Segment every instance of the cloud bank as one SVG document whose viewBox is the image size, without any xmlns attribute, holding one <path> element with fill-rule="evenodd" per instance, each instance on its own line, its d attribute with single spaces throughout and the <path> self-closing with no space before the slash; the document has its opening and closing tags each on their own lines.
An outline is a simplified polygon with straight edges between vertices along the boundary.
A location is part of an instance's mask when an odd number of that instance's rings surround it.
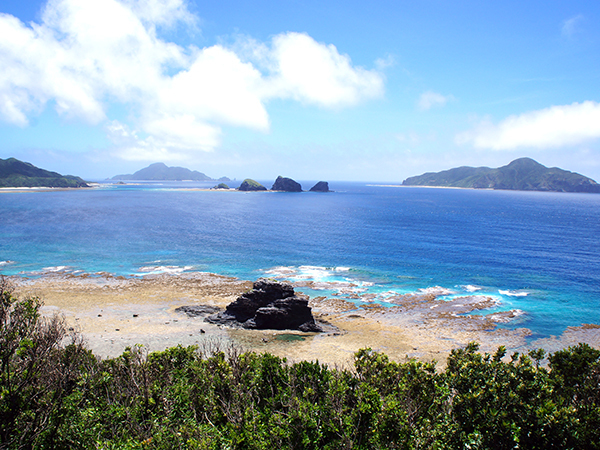
<svg viewBox="0 0 600 450">
<path fill-rule="evenodd" d="M 197 151 L 211 151 L 219 145 L 224 125 L 267 131 L 270 125 L 266 104 L 273 99 L 288 99 L 325 108 L 347 107 L 383 94 L 384 78 L 379 71 L 353 66 L 349 56 L 339 53 L 335 46 L 318 42 L 306 34 L 289 32 L 276 35 L 268 44 L 247 39 L 243 47 L 216 45 L 204 48 L 184 47 L 160 38 L 160 31 L 165 28 L 194 26 L 199 19 L 190 12 L 184 0 L 51 0 L 45 5 L 40 23 L 25 24 L 12 15 L 0 14 L 0 112 L 0 120 L 17 126 L 26 127 L 31 119 L 51 104 L 62 117 L 103 125 L 119 150 L 119 156 L 129 159 L 156 159 L 157 155 L 179 157 Z M 108 116 L 112 103 L 126 105 L 133 120 L 127 124 L 121 123 Z"/>
<path fill-rule="evenodd" d="M 477 148 L 499 150 L 511 150 L 521 148 L 534 148 L 541 149 L 558 148 L 583 143 L 587 141 L 600 138 L 600 104 L 592 101 L 556 106 L 509 117 L 497 124 L 485 121 L 472 130 L 457 135 L 456 140 L 458 144 L 470 144 Z"/>
</svg>

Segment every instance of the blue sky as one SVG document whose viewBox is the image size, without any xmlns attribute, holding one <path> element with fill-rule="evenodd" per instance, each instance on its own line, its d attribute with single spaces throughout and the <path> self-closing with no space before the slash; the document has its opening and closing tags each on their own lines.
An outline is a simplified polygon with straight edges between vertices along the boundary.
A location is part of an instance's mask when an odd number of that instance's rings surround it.
<svg viewBox="0 0 600 450">
<path fill-rule="evenodd" d="M 526 155 L 544 164 L 578 172 L 600 181 L 600 1 L 379 1 L 374 4 L 355 1 L 238 1 L 200 2 L 180 0 L 53 0 L 47 2 L 3 0 L 0 11 L 0 158 L 16 157 L 47 169 L 98 180 L 137 170 L 157 161 L 201 171 L 212 177 L 271 179 L 281 175 L 303 180 L 342 180 L 399 182 L 412 175 L 464 165 L 497 167 Z"/>
</svg>

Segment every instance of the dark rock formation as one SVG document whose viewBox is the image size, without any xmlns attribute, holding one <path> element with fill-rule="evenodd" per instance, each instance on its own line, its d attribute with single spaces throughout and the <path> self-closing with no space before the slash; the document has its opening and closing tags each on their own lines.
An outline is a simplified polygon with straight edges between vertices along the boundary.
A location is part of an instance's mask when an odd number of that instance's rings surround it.
<svg viewBox="0 0 600 450">
<path fill-rule="evenodd" d="M 229 188 L 229 186 L 227 184 L 223 183 L 219 183 L 219 184 L 213 187 L 213 189 L 223 189 L 228 190 Z"/>
<path fill-rule="evenodd" d="M 245 179 L 242 183 L 238 189 L 238 190 L 243 191 L 264 191 L 268 190 L 261 184 L 251 179 Z"/>
<path fill-rule="evenodd" d="M 289 178 L 278 176 L 278 177 L 270 190 L 278 191 L 291 192 L 301 192 L 302 190 L 301 185 L 295 181 Z"/>
<path fill-rule="evenodd" d="M 330 192 L 329 189 L 328 182 L 323 181 L 319 181 L 318 183 L 313 186 L 310 190 L 310 192 Z"/>
<path fill-rule="evenodd" d="M 253 289 L 245 293 L 229 304 L 224 312 L 207 317 L 206 321 L 211 323 L 253 329 L 274 329 L 279 330 L 290 329 L 308 332 L 319 332 L 323 330 L 316 324 L 308 303 L 308 297 L 296 295 L 292 286 L 288 284 L 261 278 L 254 283 Z"/>
</svg>

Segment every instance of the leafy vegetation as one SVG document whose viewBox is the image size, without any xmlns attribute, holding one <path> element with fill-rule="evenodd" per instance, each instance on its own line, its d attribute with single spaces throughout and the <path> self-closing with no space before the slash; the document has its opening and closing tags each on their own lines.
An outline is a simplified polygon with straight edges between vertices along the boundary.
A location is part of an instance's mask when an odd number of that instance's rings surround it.
<svg viewBox="0 0 600 450">
<path fill-rule="evenodd" d="M 429 173 L 405 179 L 402 185 L 417 186 L 431 186 L 488 189 L 523 190 L 569 192 L 579 192 L 600 193 L 600 186 L 593 180 L 582 175 L 557 168 L 548 168 L 529 158 L 520 158 L 503 167 L 494 169 L 486 167 L 460 167 L 436 173 Z"/>
<path fill-rule="evenodd" d="M 63 188 L 84 187 L 88 187 L 87 183 L 82 179 L 78 177 L 69 175 L 64 176 L 58 173 L 44 170 L 36 167 L 29 163 L 23 162 L 14 158 L 9 158 L 4 160 L 0 158 L 0 187 L 59 187 Z"/>
<path fill-rule="evenodd" d="M 238 190 L 243 191 L 257 191 L 268 190 L 262 184 L 252 179 L 247 178 L 243 181 L 238 189 Z"/>
<path fill-rule="evenodd" d="M 101 360 L 88 351 L 77 336 L 68 332 L 61 318 L 41 318 L 38 298 L 17 299 L 5 280 L 0 281 L 0 448 L 15 449 L 93 448 L 114 449 L 499 449 L 539 449 L 600 448 L 600 351 L 583 344 L 548 355 L 548 368 L 541 364 L 546 355 L 542 350 L 507 357 L 502 347 L 493 355 L 479 353 L 476 343 L 451 353 L 446 370 L 437 370 L 434 364 L 415 361 L 393 362 L 385 355 L 365 348 L 356 353 L 353 369 L 332 368 L 314 361 L 289 364 L 286 360 L 269 354 L 244 353 L 234 348 L 173 347 L 161 352 L 148 353 L 141 347 L 128 348 L 117 358 Z"/>
</svg>

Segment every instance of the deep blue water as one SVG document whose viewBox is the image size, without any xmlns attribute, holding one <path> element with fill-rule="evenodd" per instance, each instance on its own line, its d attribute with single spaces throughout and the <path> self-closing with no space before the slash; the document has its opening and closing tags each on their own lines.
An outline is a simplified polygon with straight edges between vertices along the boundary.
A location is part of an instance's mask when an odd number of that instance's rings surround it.
<svg viewBox="0 0 600 450">
<path fill-rule="evenodd" d="M 538 336 L 560 333 L 568 326 L 600 322 L 600 195 L 439 189 L 375 186 L 358 183 L 330 183 L 334 193 L 251 193 L 189 190 L 199 184 L 185 183 L 120 185 L 88 190 L 0 194 L 0 272 L 29 275 L 50 270 L 100 272 L 128 275 L 158 272 L 207 271 L 253 280 L 260 276 L 285 274 L 288 278 L 335 282 L 352 281 L 359 291 L 377 294 L 376 300 L 383 302 L 390 293 L 405 293 L 437 286 L 453 291 L 447 295 L 490 294 L 502 302 L 498 309 L 521 309 L 527 313 L 510 326 L 527 326 Z M 315 296 L 322 293 L 302 290 Z"/>
</svg>

